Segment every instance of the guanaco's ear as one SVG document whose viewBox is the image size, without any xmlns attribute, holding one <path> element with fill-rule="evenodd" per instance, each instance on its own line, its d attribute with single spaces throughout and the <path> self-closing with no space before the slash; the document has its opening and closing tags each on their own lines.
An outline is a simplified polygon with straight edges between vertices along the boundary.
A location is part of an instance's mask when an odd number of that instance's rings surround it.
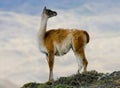
<svg viewBox="0 0 120 88">
<path fill-rule="evenodd" d="M 46 9 L 46 5 L 43 10 L 44 12 Z"/>
<path fill-rule="evenodd" d="M 46 5 L 43 9 L 42 13 L 45 13 L 46 9 Z"/>
</svg>

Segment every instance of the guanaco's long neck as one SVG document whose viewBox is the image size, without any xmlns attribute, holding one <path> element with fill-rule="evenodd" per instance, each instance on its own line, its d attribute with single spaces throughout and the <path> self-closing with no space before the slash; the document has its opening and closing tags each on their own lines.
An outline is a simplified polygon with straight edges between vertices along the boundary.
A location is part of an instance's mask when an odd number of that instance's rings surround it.
<svg viewBox="0 0 120 88">
<path fill-rule="evenodd" d="M 47 16 L 43 15 L 41 18 L 41 23 L 39 32 L 38 37 L 39 35 L 39 41 L 42 42 L 43 42 L 46 31 L 48 18 Z"/>
</svg>

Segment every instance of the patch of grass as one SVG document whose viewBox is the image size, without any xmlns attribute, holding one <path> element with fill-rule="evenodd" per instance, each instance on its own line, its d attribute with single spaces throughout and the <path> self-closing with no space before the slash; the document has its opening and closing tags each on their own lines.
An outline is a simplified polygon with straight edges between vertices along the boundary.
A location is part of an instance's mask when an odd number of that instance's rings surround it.
<svg viewBox="0 0 120 88">
<path fill-rule="evenodd" d="M 90 72 L 80 74 L 76 74 L 68 77 L 61 77 L 55 81 L 54 82 L 52 85 L 49 85 L 45 83 L 33 83 L 33 82 L 25 84 L 23 87 L 20 88 L 120 88 L 120 71 L 116 71 L 110 74 L 109 73 L 105 74 L 103 73 L 99 73 L 96 71 L 88 71 Z"/>
</svg>

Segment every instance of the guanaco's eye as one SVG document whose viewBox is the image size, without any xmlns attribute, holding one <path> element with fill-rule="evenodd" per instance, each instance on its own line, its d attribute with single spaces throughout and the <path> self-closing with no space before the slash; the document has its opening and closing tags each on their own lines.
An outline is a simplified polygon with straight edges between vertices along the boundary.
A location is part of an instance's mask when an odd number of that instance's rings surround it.
<svg viewBox="0 0 120 88">
<path fill-rule="evenodd" d="M 51 13 L 51 10 L 46 10 L 46 13 L 49 14 Z"/>
</svg>

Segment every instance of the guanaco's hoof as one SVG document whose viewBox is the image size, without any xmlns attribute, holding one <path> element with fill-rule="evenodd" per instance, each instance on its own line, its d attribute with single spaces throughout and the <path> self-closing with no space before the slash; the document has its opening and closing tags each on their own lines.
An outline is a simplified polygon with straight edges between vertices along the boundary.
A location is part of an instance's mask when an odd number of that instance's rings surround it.
<svg viewBox="0 0 120 88">
<path fill-rule="evenodd" d="M 87 74 L 87 71 L 83 71 L 82 74 Z"/>
<path fill-rule="evenodd" d="M 52 85 L 52 83 L 53 82 L 49 81 L 45 83 L 48 85 Z"/>
</svg>

